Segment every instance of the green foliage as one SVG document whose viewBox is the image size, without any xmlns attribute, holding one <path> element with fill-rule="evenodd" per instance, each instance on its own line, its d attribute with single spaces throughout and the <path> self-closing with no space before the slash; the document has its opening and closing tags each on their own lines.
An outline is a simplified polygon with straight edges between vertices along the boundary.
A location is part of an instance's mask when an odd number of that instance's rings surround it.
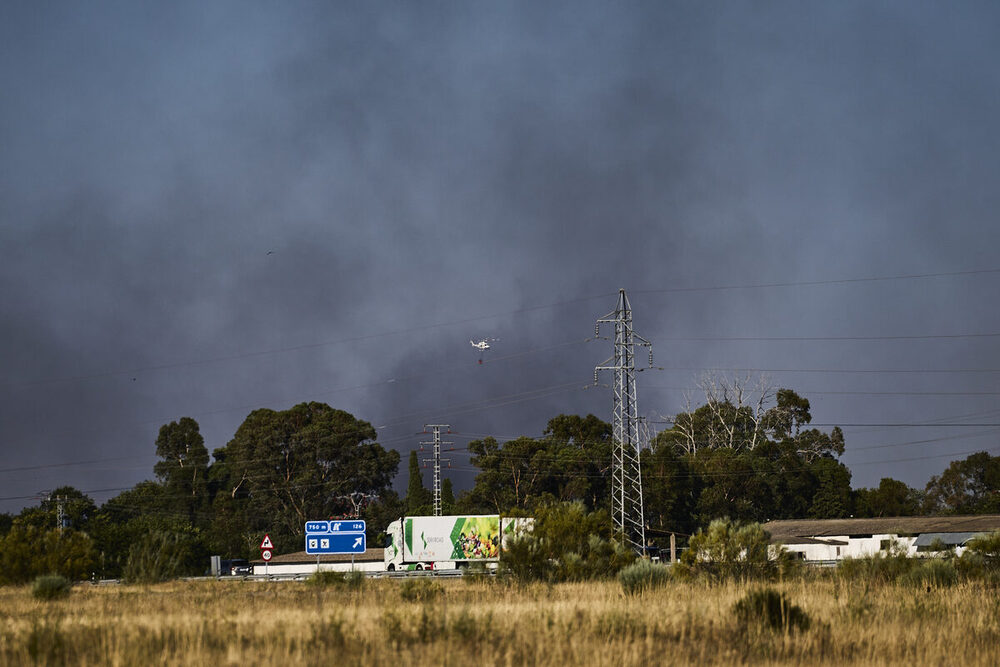
<svg viewBox="0 0 1000 667">
<path fill-rule="evenodd" d="M 976 537 L 969 540 L 966 544 L 966 548 L 962 556 L 954 560 L 956 569 L 962 578 L 984 581 L 996 585 L 1000 585 L 1000 531 Z"/>
<path fill-rule="evenodd" d="M 576 581 L 615 576 L 619 570 L 633 561 L 635 556 L 622 545 L 613 532 L 609 515 L 605 511 L 589 512 L 582 502 L 558 503 L 537 508 L 532 530 L 509 541 L 500 562 L 504 573 L 520 581 Z"/>
<path fill-rule="evenodd" d="M 144 536 L 130 548 L 128 558 L 123 569 L 123 578 L 130 583 L 154 583 L 196 573 L 199 575 L 208 556 L 199 547 L 196 534 L 192 531 L 184 533 L 178 532 L 156 531 Z"/>
<path fill-rule="evenodd" d="M 770 546 L 770 535 L 757 523 L 742 524 L 725 519 L 717 519 L 710 524 L 707 530 L 696 533 L 690 540 L 688 549 L 682 556 L 680 573 L 696 576 L 704 576 L 714 579 L 735 579 L 739 580 L 772 579 L 781 574 L 787 574 L 794 566 L 794 560 L 779 546 Z"/>
<path fill-rule="evenodd" d="M 895 583 L 910 572 L 917 560 L 907 557 L 903 551 L 892 546 L 887 554 L 844 559 L 837 563 L 837 575 L 847 580 L 864 582 L 870 584 L 882 584 Z"/>
<path fill-rule="evenodd" d="M 650 483 L 643 482 L 648 496 L 658 502 L 648 504 L 652 523 L 663 532 L 692 532 L 695 526 L 703 526 L 724 515 L 740 521 L 762 521 L 785 518 L 831 518 L 849 515 L 852 505 L 849 470 L 835 458 L 844 452 L 844 435 L 838 427 L 828 432 L 803 428 L 811 419 L 808 400 L 785 388 L 777 391 L 777 405 L 766 410 L 743 404 L 747 388 L 723 385 L 709 392 L 707 403 L 690 412 L 677 415 L 672 428 L 657 435 L 650 452 L 644 455 L 643 468 Z"/>
<path fill-rule="evenodd" d="M 418 578 L 404 580 L 400 585 L 398 590 L 401 598 L 405 601 L 414 602 L 425 602 L 435 600 L 444 593 L 444 589 L 441 584 L 428 577 L 420 577 Z"/>
<path fill-rule="evenodd" d="M 356 570 L 345 572 L 341 572 L 330 570 L 321 570 L 310 576 L 306 583 L 311 586 L 323 588 L 330 587 L 342 588 L 350 590 L 359 590 L 363 588 L 365 581 L 365 577 L 363 572 Z"/>
<path fill-rule="evenodd" d="M 912 559 L 913 563 L 909 571 L 901 576 L 900 581 L 906 584 L 919 587 L 933 587 L 940 588 L 952 586 L 957 583 L 959 576 L 958 570 L 951 559 L 928 558 L 926 559 Z"/>
<path fill-rule="evenodd" d="M 416 451 L 411 451 L 409 457 L 407 494 L 405 500 L 405 514 L 410 515 L 428 515 L 432 513 L 433 505 L 433 494 L 423 485 L 422 472 Z"/>
<path fill-rule="evenodd" d="M 650 526 L 664 533 L 673 532 L 692 535 L 698 527 L 695 517 L 695 509 L 699 497 L 701 484 L 692 466 L 691 458 L 682 454 L 678 448 L 657 437 L 650 448 L 643 450 L 641 454 L 641 469 L 643 473 L 643 490 L 645 509 L 645 517 Z"/>
<path fill-rule="evenodd" d="M 932 477 L 926 488 L 926 511 L 933 512 L 963 514 L 1000 513 L 1000 456 L 994 457 L 985 452 L 979 452 L 959 461 L 953 461 L 941 475 Z"/>
<path fill-rule="evenodd" d="M 361 516 L 366 520 L 367 534 L 367 541 L 369 548 L 385 545 L 387 538 L 385 530 L 391 522 L 399 518 L 405 514 L 405 504 L 395 491 L 388 489 L 377 498 L 366 505 Z"/>
<path fill-rule="evenodd" d="M 161 427 L 156 443 L 156 453 L 162 460 L 154 464 L 154 472 L 164 485 L 164 501 L 161 506 L 188 518 L 192 525 L 207 524 L 203 509 L 208 503 L 207 482 L 209 455 L 200 432 L 198 423 L 193 418 L 183 417 L 177 422 L 172 422 Z"/>
<path fill-rule="evenodd" d="M 671 581 L 671 566 L 659 563 L 653 563 L 647 560 L 639 560 L 622 569 L 618 574 L 618 579 L 625 594 L 630 595 L 640 594 L 644 591 L 663 586 Z"/>
<path fill-rule="evenodd" d="M 375 440 L 376 432 L 370 424 L 325 404 L 313 402 L 299 404 L 286 411 L 255 410 L 242 423 L 231 441 L 214 453 L 220 468 L 213 477 L 218 496 L 228 496 L 231 506 L 226 531 L 230 536 L 269 533 L 277 545 L 300 542 L 306 520 L 353 512 L 352 496 L 379 495 L 386 491 L 398 468 L 399 454 L 393 450 L 384 450 Z"/>
<path fill-rule="evenodd" d="M 59 575 L 44 575 L 35 578 L 32 587 L 32 594 L 36 599 L 47 600 L 51 600 L 64 598 L 68 596 L 72 587 L 72 582 L 68 579 Z"/>
<path fill-rule="evenodd" d="M 461 511 L 508 514 L 511 509 L 517 507 L 533 511 L 535 507 L 552 502 L 581 501 L 590 509 L 604 506 L 608 499 L 611 426 L 592 415 L 585 417 L 560 415 L 549 421 L 542 438 L 521 437 L 501 444 L 493 437 L 470 442 L 471 462 L 480 469 L 473 488 L 459 499 L 458 507 Z"/>
<path fill-rule="evenodd" d="M 230 555 L 228 551 L 216 551 L 209 546 L 208 539 L 219 537 L 214 531 L 195 531 L 187 513 L 176 510 L 173 499 L 162 484 L 145 481 L 109 500 L 101 507 L 95 519 L 91 524 L 91 534 L 100 547 L 96 572 L 103 577 L 120 578 L 124 569 L 131 549 L 148 535 L 157 532 L 180 533 L 187 535 L 195 551 L 206 556 L 210 553 L 222 553 Z M 205 562 L 191 563 L 188 574 L 201 574 L 205 568 Z"/>
<path fill-rule="evenodd" d="M 0 542 L 0 549 L 5 555 L 7 564 L 0 572 L 0 583 L 25 583 L 40 575 L 57 574 L 75 580 L 80 580 L 89 578 L 95 564 L 95 552 L 93 543 L 89 535 L 73 530 L 44 529 L 34 525 L 22 523 L 20 518 L 15 520 L 10 531 Z"/>
<path fill-rule="evenodd" d="M 491 576 L 490 571 L 486 568 L 484 563 L 474 563 L 469 564 L 462 572 L 462 579 L 467 583 L 472 584 L 488 580 Z"/>
<path fill-rule="evenodd" d="M 920 514 L 923 499 L 923 495 L 919 490 L 911 488 L 903 482 L 890 478 L 882 478 L 878 487 L 873 489 L 862 488 L 855 491 L 854 508 L 854 516 L 861 517 L 880 517 L 911 516 Z"/>
<path fill-rule="evenodd" d="M 70 486 L 63 486 L 52 491 L 47 496 L 37 507 L 29 507 L 24 509 L 16 519 L 24 526 L 33 526 L 45 530 L 60 527 L 58 510 L 62 509 L 62 527 L 82 531 L 88 530 L 90 522 L 96 513 L 96 506 L 92 500 L 80 491 Z"/>
<path fill-rule="evenodd" d="M 965 544 L 966 552 L 977 554 L 991 567 L 996 568 L 1000 568 L 1000 532 L 994 532 L 989 534 L 974 537 Z"/>
<path fill-rule="evenodd" d="M 791 631 L 807 631 L 812 623 L 807 613 L 798 606 L 791 603 L 787 596 L 769 588 L 749 592 L 734 604 L 733 611 L 741 629 L 757 628 L 781 631 L 787 633 Z"/>
<path fill-rule="evenodd" d="M 452 480 L 446 477 L 441 483 L 441 496 L 442 514 L 447 515 L 455 514 L 455 506 L 456 504 Z"/>
</svg>

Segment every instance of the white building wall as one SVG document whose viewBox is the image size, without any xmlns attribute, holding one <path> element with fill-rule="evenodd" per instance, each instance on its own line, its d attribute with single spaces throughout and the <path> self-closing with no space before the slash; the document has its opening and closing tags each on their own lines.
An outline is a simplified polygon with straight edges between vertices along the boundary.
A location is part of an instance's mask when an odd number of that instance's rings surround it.
<svg viewBox="0 0 1000 667">
<path fill-rule="evenodd" d="M 813 539 L 827 540 L 847 543 L 843 545 L 831 545 L 808 543 L 788 543 L 784 545 L 788 551 L 803 554 L 806 562 L 840 560 L 846 558 L 859 558 L 878 555 L 884 555 L 889 552 L 883 549 L 883 544 L 895 542 L 905 547 L 905 555 L 910 556 L 916 556 L 915 537 L 900 537 L 894 534 L 878 534 L 870 537 L 854 538 L 846 535 L 832 536 L 822 536 Z"/>
<path fill-rule="evenodd" d="M 310 575 L 316 572 L 318 567 L 319 571 L 330 571 L 347 572 L 352 570 L 369 572 L 385 570 L 385 563 L 377 561 L 366 561 L 353 564 L 349 562 L 339 563 L 320 563 L 317 567 L 317 563 L 290 563 L 262 565 L 263 564 L 253 564 L 253 575 Z"/>
</svg>

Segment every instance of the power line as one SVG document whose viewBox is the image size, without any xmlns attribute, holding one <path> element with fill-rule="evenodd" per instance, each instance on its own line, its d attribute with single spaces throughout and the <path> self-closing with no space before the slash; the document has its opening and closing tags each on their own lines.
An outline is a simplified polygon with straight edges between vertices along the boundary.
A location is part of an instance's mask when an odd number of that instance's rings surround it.
<svg viewBox="0 0 1000 667">
<path fill-rule="evenodd" d="M 639 290 L 631 290 L 636 294 L 657 294 L 733 290 L 819 286 L 905 280 L 979 275 L 1000 273 L 1000 268 L 989 269 L 947 272 L 896 275 L 810 281 L 780 282 L 737 285 L 739 284 L 701 287 L 681 287 Z"/>
<path fill-rule="evenodd" d="M 4 383 L 9 387 L 14 387 L 135 375 L 148 372 L 250 359 L 279 354 L 358 342 L 456 326 L 608 298 L 615 293 L 598 294 L 490 314 L 352 336 L 306 344 L 172 362 L 158 363 L 116 370 L 69 376 L 38 379 L 15 383 Z M 1000 273 L 1000 268 L 950 272 L 926 273 L 823 280 L 782 282 L 634 290 L 637 294 L 655 294 L 773 288 L 806 287 L 817 286 L 982 275 Z M 689 340 L 797 340 L 793 339 L 696 339 L 669 339 L 678 341 Z"/>
<path fill-rule="evenodd" d="M 693 337 L 668 337 L 664 339 L 671 342 L 867 342 L 890 341 L 955 339 L 988 338 L 1000 337 L 1000 333 L 989 333 L 934 334 L 926 335 L 857 336 L 737 336 L 729 337 L 715 336 Z"/>
<path fill-rule="evenodd" d="M 657 367 L 657 370 L 670 371 L 687 371 L 753 373 L 816 373 L 845 374 L 959 374 L 970 373 L 975 374 L 1000 373 L 1000 369 L 996 368 L 964 369 L 841 369 L 819 368 L 806 369 L 784 368 L 715 367 Z"/>
<path fill-rule="evenodd" d="M 1000 395 L 1000 391 L 892 391 L 832 390 L 828 391 L 796 389 L 796 393 L 800 395 L 851 395 L 874 396 L 995 396 Z M 649 385 L 644 388 L 680 392 L 702 391 L 701 387 L 674 387 L 659 385 Z"/>
</svg>

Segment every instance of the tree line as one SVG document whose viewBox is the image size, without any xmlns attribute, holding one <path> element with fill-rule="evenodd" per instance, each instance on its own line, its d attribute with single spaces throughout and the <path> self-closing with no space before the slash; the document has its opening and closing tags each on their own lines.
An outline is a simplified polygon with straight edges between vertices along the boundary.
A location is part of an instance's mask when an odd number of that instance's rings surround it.
<svg viewBox="0 0 1000 667">
<path fill-rule="evenodd" d="M 358 517 L 367 520 L 369 546 L 379 546 L 387 523 L 404 514 L 431 514 L 434 499 L 423 483 L 416 452 L 410 453 L 406 493 L 401 498 L 391 487 L 401 460 L 397 451 L 381 447 L 371 424 L 322 403 L 303 403 L 283 411 L 264 409 L 252 411 L 227 444 L 209 454 L 196 421 L 186 417 L 162 426 L 156 439 L 154 477 L 98 505 L 72 486 L 54 490 L 49 498 L 15 516 L 0 514 L 0 544 L 10 564 L 0 576 L 5 581 L 24 581 L 40 574 L 57 573 L 74 578 L 138 578 L 152 566 L 169 575 L 204 573 L 211 555 L 254 558 L 262 535 L 269 532 L 280 553 L 301 550 L 305 520 L 332 517 Z M 921 490 L 887 477 L 875 488 L 851 489 L 851 473 L 839 459 L 845 448 L 843 431 L 810 428 L 810 402 L 790 389 L 779 389 L 770 401 L 745 402 L 744 393 L 725 388 L 708 394 L 705 404 L 674 416 L 672 427 L 659 433 L 641 453 L 647 536 L 664 546 L 670 533 L 684 537 L 720 517 L 753 523 L 786 518 L 825 518 L 1000 512 L 1000 459 L 983 452 L 952 463 Z M 573 502 L 590 511 L 610 508 L 612 426 L 593 415 L 558 415 L 549 421 L 541 437 L 522 437 L 502 442 L 490 436 L 468 444 L 471 462 L 478 470 L 472 487 L 456 495 L 449 479 L 443 480 L 441 501 L 444 513 L 536 514 L 554 503 Z"/>
</svg>

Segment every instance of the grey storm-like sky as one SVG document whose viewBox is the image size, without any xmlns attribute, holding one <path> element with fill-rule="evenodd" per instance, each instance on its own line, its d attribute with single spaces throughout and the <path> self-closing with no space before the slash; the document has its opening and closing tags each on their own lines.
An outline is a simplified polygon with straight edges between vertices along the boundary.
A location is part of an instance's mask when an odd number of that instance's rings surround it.
<svg viewBox="0 0 1000 667">
<path fill-rule="evenodd" d="M 540 435 L 548 419 L 561 413 L 611 416 L 611 390 L 591 386 L 594 366 L 612 354 L 608 341 L 592 341 L 595 320 L 614 309 L 619 287 L 630 294 L 636 332 L 653 342 L 657 369 L 638 375 L 639 412 L 655 422 L 684 409 L 703 373 L 748 369 L 807 397 L 820 428 L 844 425 L 853 486 L 872 486 L 887 475 L 921 488 L 952 460 L 983 450 L 999 453 L 1000 233 L 1000 6 L 992 2 L 308 3 L 96 2 L 4 3 L 0 24 L 0 511 L 17 511 L 42 490 L 71 484 L 101 502 L 151 475 L 159 426 L 186 415 L 199 421 L 209 450 L 225 445 L 250 410 L 319 400 L 373 423 L 383 444 L 404 456 L 396 488 L 406 485 L 405 461 L 425 423 L 450 423 L 459 451 L 474 437 Z M 457 489 L 468 487 L 473 474 L 466 451 L 448 452 Z M 500 338 L 481 363 L 469 339 Z"/>
</svg>

